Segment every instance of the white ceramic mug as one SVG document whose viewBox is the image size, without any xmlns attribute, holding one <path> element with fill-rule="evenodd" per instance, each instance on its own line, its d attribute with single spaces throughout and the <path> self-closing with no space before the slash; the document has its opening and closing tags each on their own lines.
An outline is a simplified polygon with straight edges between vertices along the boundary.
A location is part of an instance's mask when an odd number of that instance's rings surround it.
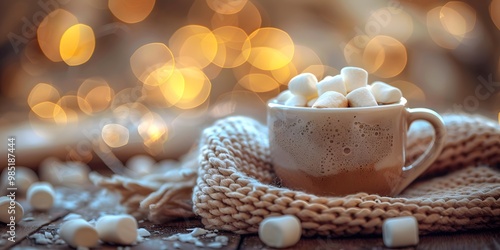
<svg viewBox="0 0 500 250">
<path fill-rule="evenodd" d="M 427 169 L 439 155 L 443 147 L 446 131 L 441 117 L 434 111 L 422 108 L 412 109 L 405 107 L 406 101 L 403 97 L 399 103 L 369 107 L 341 108 L 327 108 L 321 109 L 306 107 L 292 107 L 277 103 L 274 99 L 268 102 L 267 113 L 267 120 L 272 163 L 276 174 L 280 179 L 283 186 L 319 195 L 343 195 L 362 192 L 393 196 L 398 194 Z M 409 125 L 415 120 L 427 120 L 435 129 L 435 138 L 425 153 L 409 166 L 405 166 L 405 146 Z"/>
</svg>

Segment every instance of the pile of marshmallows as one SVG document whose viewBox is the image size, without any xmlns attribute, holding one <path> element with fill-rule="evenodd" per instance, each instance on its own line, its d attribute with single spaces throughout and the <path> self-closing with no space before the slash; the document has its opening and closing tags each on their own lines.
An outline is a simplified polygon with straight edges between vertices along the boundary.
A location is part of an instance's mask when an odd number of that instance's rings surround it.
<svg viewBox="0 0 500 250">
<path fill-rule="evenodd" d="M 333 76 L 327 76 L 322 80 L 318 82 L 317 78 L 312 73 L 303 73 L 298 75 L 291 79 L 288 85 L 288 89 L 280 93 L 277 98 L 278 102 L 288 106 L 320 108 L 335 108 L 376 106 L 379 104 L 389 104 L 399 102 L 402 97 L 402 93 L 399 89 L 382 82 L 377 81 L 368 86 L 368 73 L 364 69 L 355 67 L 343 67 L 339 75 Z"/>
</svg>

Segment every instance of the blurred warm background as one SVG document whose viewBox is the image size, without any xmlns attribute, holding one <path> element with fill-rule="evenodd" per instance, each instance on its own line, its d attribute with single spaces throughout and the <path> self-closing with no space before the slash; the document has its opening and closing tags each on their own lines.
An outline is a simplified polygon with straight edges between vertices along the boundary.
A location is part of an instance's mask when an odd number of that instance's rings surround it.
<svg viewBox="0 0 500 250">
<path fill-rule="evenodd" d="M 343 66 L 360 66 L 370 71 L 370 82 L 381 80 L 400 88 L 412 107 L 428 107 L 440 112 L 464 112 L 481 114 L 500 121 L 500 0 L 476 1 L 386 1 L 272 0 L 170 0 L 166 1 L 144 0 L 40 0 L 36 1 L 19 0 L 0 2 L 0 133 L 5 141 L 8 136 L 17 136 L 17 164 L 34 167 L 47 156 L 117 167 L 134 154 L 148 154 L 158 159 L 179 157 L 192 146 L 203 127 L 222 117 L 230 115 L 248 115 L 265 122 L 265 102 L 287 87 L 288 80 L 301 72 L 312 72 L 320 79 L 327 75 L 336 75 Z M 7 142 L 0 142 L 1 152 L 6 152 Z"/>
</svg>

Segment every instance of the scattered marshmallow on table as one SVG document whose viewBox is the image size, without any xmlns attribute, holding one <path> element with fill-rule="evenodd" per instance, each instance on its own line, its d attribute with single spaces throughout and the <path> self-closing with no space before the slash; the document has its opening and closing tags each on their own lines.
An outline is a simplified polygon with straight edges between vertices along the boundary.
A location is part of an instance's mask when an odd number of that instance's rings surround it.
<svg viewBox="0 0 500 250">
<path fill-rule="evenodd" d="M 373 83 L 372 82 L 370 90 L 378 103 L 386 104 L 395 103 L 399 102 L 402 97 L 402 92 L 397 88 L 385 83 L 378 81 L 377 81 Z"/>
<path fill-rule="evenodd" d="M 317 84 L 318 94 L 318 95 L 322 96 L 321 95 L 328 91 L 335 91 L 344 95 L 348 94 L 347 93 L 347 92 L 343 79 L 341 75 L 337 75 L 333 76 L 328 76 L 326 77 Z"/>
<path fill-rule="evenodd" d="M 306 106 L 307 102 L 307 98 L 303 96 L 299 95 L 294 95 L 288 99 L 284 104 L 287 106 L 291 106 L 302 107 Z"/>
<path fill-rule="evenodd" d="M 15 173 L 15 185 L 17 189 L 17 193 L 21 195 L 25 195 L 28 188 L 32 184 L 38 181 L 38 177 L 32 169 L 25 167 L 20 166 L 16 166 Z M 10 193 L 7 191 L 9 180 L 8 182 L 9 174 L 8 168 L 5 168 L 2 173 L 1 178 L 1 183 L 2 183 L 0 191 L 2 195 Z M 14 171 L 9 171 L 12 173 Z"/>
<path fill-rule="evenodd" d="M 301 96 L 305 97 L 306 101 L 318 96 L 317 87 L 317 80 L 316 76 L 310 73 L 303 73 L 294 77 L 289 81 L 288 86 L 289 89 L 293 95 L 297 96 Z"/>
<path fill-rule="evenodd" d="M 0 221 L 7 224 L 11 223 L 11 219 L 15 219 L 12 221 L 16 222 L 20 221 L 23 218 L 24 214 L 24 210 L 20 203 L 19 204 L 16 200 L 15 202 L 15 197 L 2 196 L 1 198 L 0 196 Z"/>
<path fill-rule="evenodd" d="M 59 176 L 62 186 L 71 187 L 80 187 L 89 183 L 88 174 L 90 173 L 90 169 L 87 164 L 77 161 L 66 161 Z"/>
<path fill-rule="evenodd" d="M 282 216 L 269 217 L 265 219 L 260 223 L 258 233 L 261 241 L 268 246 L 278 248 L 284 248 L 292 246 L 296 244 L 300 239 L 302 230 L 300 220 L 296 217 L 292 215 L 286 215 Z"/>
<path fill-rule="evenodd" d="M 36 210 L 49 210 L 53 206 L 55 199 L 55 193 L 53 188 L 51 184 L 47 182 L 38 182 L 32 184 L 27 191 L 27 199 L 32 207 Z"/>
<path fill-rule="evenodd" d="M 348 105 L 348 101 L 346 97 L 342 94 L 338 92 L 334 91 L 328 91 L 319 96 L 317 100 L 312 106 L 314 108 L 334 108 L 347 107 Z"/>
<path fill-rule="evenodd" d="M 126 165 L 128 169 L 132 171 L 132 173 L 130 174 L 136 175 L 143 176 L 151 173 L 156 162 L 151 156 L 147 155 L 135 155 L 127 160 Z"/>
<path fill-rule="evenodd" d="M 100 239 L 105 242 L 118 244 L 125 245 L 129 245 L 136 241 L 138 234 L 138 228 L 137 222 L 133 216 L 123 214 L 125 215 L 106 215 L 98 219 L 96 223 L 96 228 Z"/>
<path fill-rule="evenodd" d="M 53 157 L 49 157 L 43 161 L 40 165 L 40 179 L 44 181 L 48 182 L 55 186 L 80 187 L 84 185 L 89 183 L 88 176 L 90 169 L 85 163 L 74 161 L 62 162 L 58 159 Z"/>
<path fill-rule="evenodd" d="M 419 236 L 418 223 L 414 216 L 406 216 L 404 217 L 400 217 L 387 219 L 384 221 L 382 230 L 383 232 L 383 240 L 384 244 L 388 247 L 400 247 L 417 245 L 419 241 Z"/>
<path fill-rule="evenodd" d="M 369 87 L 362 87 L 354 90 L 349 93 L 346 97 L 348 101 L 349 107 L 360 107 L 377 106 L 377 102 L 372 94 L 368 88 Z"/>
<path fill-rule="evenodd" d="M 83 219 L 73 219 L 63 223 L 60 228 L 59 233 L 60 237 L 68 244 L 73 247 L 77 248 L 78 247 L 93 247 L 97 245 L 99 240 L 98 234 L 96 230 L 90 223 Z"/>
<path fill-rule="evenodd" d="M 348 93 L 355 90 L 356 89 L 360 88 L 365 87 L 367 86 L 368 78 L 368 72 L 365 70 L 361 68 L 355 67 L 346 67 L 342 68 L 340 73 L 344 82 L 347 92 Z"/>
</svg>

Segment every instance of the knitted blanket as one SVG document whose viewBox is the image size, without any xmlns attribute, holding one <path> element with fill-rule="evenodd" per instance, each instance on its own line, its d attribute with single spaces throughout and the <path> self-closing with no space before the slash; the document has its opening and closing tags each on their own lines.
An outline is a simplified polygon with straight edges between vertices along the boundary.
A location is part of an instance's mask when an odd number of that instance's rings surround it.
<svg viewBox="0 0 500 250">
<path fill-rule="evenodd" d="M 162 222 L 180 217 L 199 216 L 207 229 L 227 230 L 241 234 L 257 232 L 259 224 L 265 217 L 286 214 L 296 215 L 301 221 L 304 236 L 320 235 L 343 236 L 362 234 L 380 234 L 383 221 L 388 218 L 411 215 L 418 220 L 421 234 L 436 232 L 450 232 L 484 228 L 500 228 L 500 171 L 497 166 L 500 161 L 500 126 L 496 122 L 479 116 L 459 115 L 443 115 L 448 136 L 444 148 L 437 161 L 416 181 L 397 197 L 385 197 L 374 194 L 360 193 L 339 197 L 323 197 L 276 186 L 276 179 L 269 157 L 269 146 L 266 126 L 250 118 L 244 117 L 231 117 L 220 120 L 203 132 L 197 149 L 188 154 L 179 162 L 172 162 L 139 179 L 123 176 L 104 177 L 94 173 L 90 177 L 95 184 L 121 193 L 122 202 L 129 212 L 137 216 L 147 215 L 151 221 Z M 409 132 L 406 160 L 410 163 L 422 154 L 433 135 L 431 128 L 424 123 L 416 123 Z"/>
</svg>

